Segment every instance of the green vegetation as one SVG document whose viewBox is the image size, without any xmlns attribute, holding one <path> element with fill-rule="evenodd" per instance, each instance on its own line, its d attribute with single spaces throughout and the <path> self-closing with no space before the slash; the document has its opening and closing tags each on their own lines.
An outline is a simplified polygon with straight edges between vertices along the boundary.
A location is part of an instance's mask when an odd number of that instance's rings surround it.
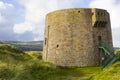
<svg viewBox="0 0 120 80">
<path fill-rule="evenodd" d="M 14 47 L 9 45 L 3 45 L 5 44 L 1 45 L 0 46 L 0 80 L 12 80 L 12 78 L 16 75 L 17 71 L 20 71 L 18 70 L 22 69 L 23 65 L 23 62 L 25 62 L 30 59 L 29 55 L 27 55 L 22 51 Z"/>
<path fill-rule="evenodd" d="M 94 76 L 91 80 L 120 80 L 120 61 L 116 63 L 111 66 L 110 66 L 106 69 L 99 73 Z"/>
<path fill-rule="evenodd" d="M 120 78 L 120 62 L 118 62 L 110 66 L 101 72 L 100 67 L 67 67 L 58 67 L 53 64 L 49 63 L 50 62 L 45 62 L 41 60 L 42 58 L 42 53 L 39 51 L 34 51 L 24 52 L 17 48 L 9 45 L 1 45 L 0 43 L 0 80 L 119 80 Z"/>
<path fill-rule="evenodd" d="M 36 59 L 41 60 L 42 58 L 42 53 L 39 51 L 27 51 L 29 52 L 25 52 L 30 56 L 31 56 L 33 60 L 38 60 Z"/>
<path fill-rule="evenodd" d="M 120 80 L 120 61 L 117 61 L 117 62 L 110 66 L 106 68 L 97 74 L 93 76 L 90 80 Z M 120 49 L 116 49 L 114 52 L 114 54 L 119 55 L 120 51 Z M 120 60 L 120 59 L 119 58 L 119 60 Z"/>
<path fill-rule="evenodd" d="M 117 49 L 113 52 L 117 55 L 119 52 L 120 54 L 120 49 Z"/>
<path fill-rule="evenodd" d="M 48 62 L 45 62 L 41 60 L 42 58 L 42 53 L 38 51 L 33 51 L 27 52 L 25 53 L 20 50 L 19 49 L 9 45 L 0 45 L 0 80 L 85 80 L 87 79 L 94 74 L 98 72 L 99 72 L 99 67 L 73 67 L 69 68 L 63 67 L 58 67 Z"/>
</svg>

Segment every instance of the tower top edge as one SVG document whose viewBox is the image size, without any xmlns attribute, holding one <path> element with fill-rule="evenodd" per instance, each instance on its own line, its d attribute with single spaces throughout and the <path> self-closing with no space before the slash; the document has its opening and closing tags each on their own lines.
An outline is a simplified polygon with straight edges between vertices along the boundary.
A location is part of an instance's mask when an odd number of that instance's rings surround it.
<svg viewBox="0 0 120 80">
<path fill-rule="evenodd" d="M 68 9 L 63 9 L 52 11 L 47 13 L 47 15 L 57 12 L 65 11 L 74 10 L 92 10 L 90 11 L 95 10 L 99 10 L 107 12 L 107 10 L 106 9 L 96 8 L 66 8 Z"/>
</svg>

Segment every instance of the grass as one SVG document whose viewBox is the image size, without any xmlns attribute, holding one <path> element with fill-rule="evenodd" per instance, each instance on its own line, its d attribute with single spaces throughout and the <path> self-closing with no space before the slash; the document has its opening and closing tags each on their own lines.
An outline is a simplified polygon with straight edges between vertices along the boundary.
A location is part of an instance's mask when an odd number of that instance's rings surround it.
<svg viewBox="0 0 120 80">
<path fill-rule="evenodd" d="M 24 67 L 23 62 L 26 63 L 28 59 L 29 60 L 32 58 L 28 56 L 30 55 L 25 54 L 24 52 L 17 48 L 12 46 L 8 45 L 1 44 L 0 47 L 0 80 L 12 80 L 12 79 L 17 73 L 21 68 L 22 70 L 23 65 Z"/>
<path fill-rule="evenodd" d="M 42 61 L 42 53 L 38 51 L 36 51 L 24 52 L 17 48 L 9 45 L 0 45 L 0 80 L 120 80 L 120 61 L 110 66 L 106 69 L 102 71 L 100 71 L 100 67 L 58 67 L 51 63 Z"/>
<path fill-rule="evenodd" d="M 106 69 L 99 73 L 94 76 L 91 80 L 120 80 L 120 61 L 117 62 L 111 66 L 110 66 Z"/>
<path fill-rule="evenodd" d="M 117 62 L 106 68 L 102 71 L 100 72 L 90 79 L 91 80 L 120 80 L 120 61 L 117 61 Z M 117 55 L 120 53 L 120 49 L 117 49 L 113 52 Z"/>
<path fill-rule="evenodd" d="M 33 58 L 31 59 L 38 60 L 36 59 L 41 60 L 42 58 L 42 53 L 39 51 L 29 51 L 25 52 L 30 56 Z"/>
<path fill-rule="evenodd" d="M 41 58 L 42 60 L 42 53 L 38 51 L 36 51 L 24 52 L 15 47 L 8 45 L 0 45 L 0 80 L 86 80 L 91 76 L 97 72 L 99 72 L 99 67 L 73 67 L 69 68 L 65 67 L 58 67 L 51 63 L 42 61 Z"/>
<path fill-rule="evenodd" d="M 90 79 L 88 78 L 94 74 L 92 73 L 96 73 L 94 72 L 98 71 L 99 68 L 97 67 L 93 67 L 77 68 L 62 68 L 62 69 L 57 67 L 54 65 L 50 63 L 42 62 L 43 63 L 38 63 L 28 67 L 27 65 L 26 70 L 18 75 L 15 80 L 17 79 L 18 80 L 85 80 Z"/>
</svg>

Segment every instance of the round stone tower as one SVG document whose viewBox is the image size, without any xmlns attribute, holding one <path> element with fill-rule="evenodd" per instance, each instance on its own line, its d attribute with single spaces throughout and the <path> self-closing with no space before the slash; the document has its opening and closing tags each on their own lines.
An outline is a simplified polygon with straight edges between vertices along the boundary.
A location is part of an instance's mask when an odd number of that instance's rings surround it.
<svg viewBox="0 0 120 80">
<path fill-rule="evenodd" d="M 99 65 L 102 63 L 102 59 L 106 57 L 104 53 L 103 52 L 99 50 L 98 45 L 99 41 L 102 41 L 110 45 L 111 48 L 112 46 L 112 40 L 110 23 L 109 14 L 106 10 L 93 8 L 92 9 L 88 8 L 74 8 L 72 9 L 68 9 L 55 11 L 48 14 L 47 14 L 46 18 L 46 22 L 44 38 L 44 39 L 43 60 L 54 63 L 55 64 L 59 66 L 88 66 Z"/>
</svg>

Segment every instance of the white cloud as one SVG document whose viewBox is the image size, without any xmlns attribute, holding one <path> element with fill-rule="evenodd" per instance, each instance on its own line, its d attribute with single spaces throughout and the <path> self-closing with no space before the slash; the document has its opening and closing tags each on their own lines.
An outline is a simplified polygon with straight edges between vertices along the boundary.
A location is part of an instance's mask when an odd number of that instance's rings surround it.
<svg viewBox="0 0 120 80">
<path fill-rule="evenodd" d="M 0 2 L 0 9 L 3 9 L 12 8 L 15 7 L 11 4 L 5 3 L 1 1 Z"/>
<path fill-rule="evenodd" d="M 12 17 L 10 22 L 8 19 L 10 17 L 12 16 L 10 16 L 12 12 L 13 14 L 14 6 L 12 4 L 0 1 L 0 25 L 3 24 L 7 24 L 12 21 Z"/>
<path fill-rule="evenodd" d="M 30 23 L 24 22 L 26 23 L 15 24 L 13 29 L 15 33 L 19 33 L 17 34 L 23 33 L 27 31 L 32 31 L 33 29 L 33 25 Z"/>
<path fill-rule="evenodd" d="M 5 23 L 6 19 L 5 21 L 4 15 L 3 17 L 0 13 L 0 24 L 3 23 Z"/>
<path fill-rule="evenodd" d="M 112 31 L 113 39 L 113 43 L 115 44 L 112 44 L 116 47 L 120 47 L 120 38 L 118 38 L 120 34 L 120 30 L 119 32 L 120 28 L 120 1 L 118 0 L 91 0 L 90 7 L 100 8 L 105 9 L 110 13 L 111 23 Z"/>
<path fill-rule="evenodd" d="M 115 46 L 116 47 L 120 47 L 120 27 L 116 28 L 114 28 L 112 34 L 113 32 L 113 39 L 114 39 L 113 43 Z"/>
<path fill-rule="evenodd" d="M 24 22 L 19 24 L 15 24 L 14 28 L 14 32 L 17 33 L 21 34 L 24 33 L 24 32 L 29 30 L 30 32 L 29 28 L 31 28 L 31 26 L 27 26 L 24 24 L 25 22 L 33 24 L 32 25 L 32 27 L 35 27 L 30 31 L 37 36 L 35 38 L 34 40 L 43 39 L 44 28 L 45 20 L 45 15 L 49 12 L 60 9 L 71 8 L 75 5 L 72 4 L 75 3 L 75 0 L 19 0 L 19 1 L 23 6 L 24 4 L 25 10 L 26 8 L 25 15 L 25 20 Z M 76 3 L 82 1 L 84 0 L 76 0 Z M 22 26 L 26 26 L 27 28 L 22 27 Z M 40 37 L 41 35 L 42 37 L 42 38 Z M 21 27 L 18 26 L 20 25 Z"/>
<path fill-rule="evenodd" d="M 3 24 L 7 22 L 7 18 L 6 20 L 5 16 L 6 12 L 5 14 L 4 12 L 14 8 L 15 7 L 11 4 L 10 4 L 0 1 L 0 24 Z"/>
<path fill-rule="evenodd" d="M 5 9 L 6 7 L 4 3 L 2 2 L 0 2 L 0 7 L 1 9 Z"/>
<path fill-rule="evenodd" d="M 23 22 L 25 23 L 20 23 L 18 26 L 22 28 L 20 29 L 19 30 L 14 27 L 14 29 L 13 27 L 15 23 L 17 23 L 22 22 L 24 19 L 24 7 L 17 2 L 17 0 L 10 0 L 9 3 L 3 0 L 3 1 L 0 0 L 0 39 L 3 40 L 14 40 L 29 41 L 33 40 L 34 36 L 30 31 L 34 28 L 32 27 L 33 28 L 29 27 L 29 28 L 25 26 L 33 26 L 32 25 L 31 23 Z M 20 34 L 20 35 L 13 32 L 13 28 L 14 30 L 15 28 L 17 32 L 21 33 L 25 31 L 27 31 L 26 33 L 22 34 Z M 22 31 L 23 27 L 25 28 L 24 31 L 23 29 Z M 22 26 L 20 25 L 25 25 L 23 26 L 21 27 Z M 16 24 L 15 26 L 17 26 Z"/>
<path fill-rule="evenodd" d="M 120 27 L 120 22 L 119 24 L 120 18 L 119 20 L 120 16 L 120 13 L 119 15 L 120 11 L 120 2 L 119 4 L 118 0 L 92 0 L 90 4 L 90 7 L 93 7 L 105 9 L 110 13 L 111 20 L 111 24 L 112 28 L 115 28 Z"/>
</svg>

